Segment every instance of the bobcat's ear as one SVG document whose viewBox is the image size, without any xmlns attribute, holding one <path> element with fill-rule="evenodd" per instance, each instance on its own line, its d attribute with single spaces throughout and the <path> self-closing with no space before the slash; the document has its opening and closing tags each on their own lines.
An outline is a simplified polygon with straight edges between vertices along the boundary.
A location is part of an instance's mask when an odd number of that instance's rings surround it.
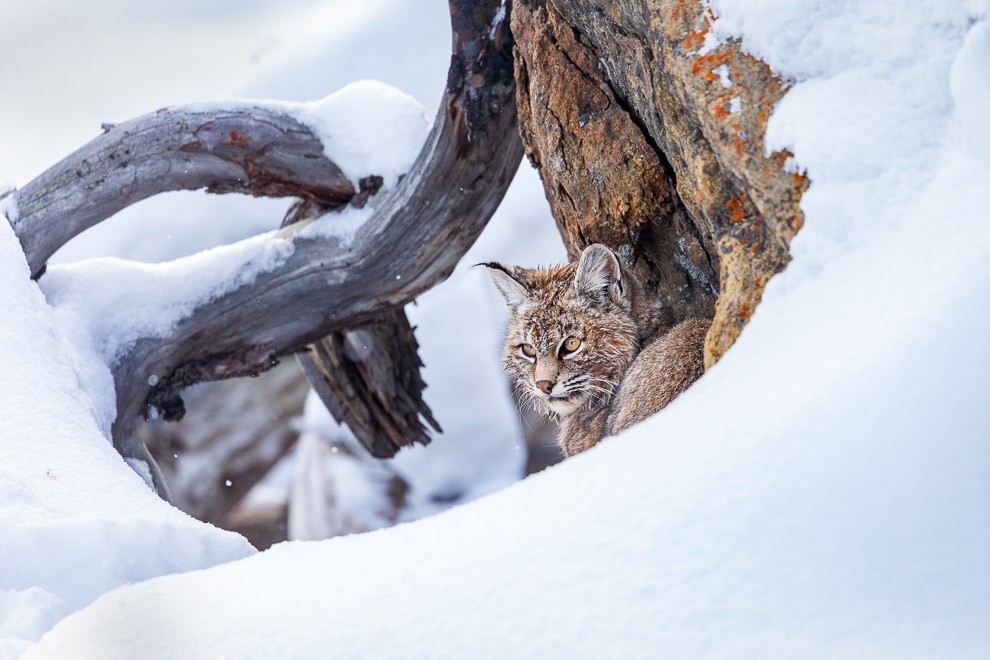
<svg viewBox="0 0 990 660">
<path fill-rule="evenodd" d="M 504 298 L 510 310 L 515 310 L 529 300 L 529 294 L 525 287 L 516 279 L 513 273 L 513 269 L 496 262 L 489 262 L 476 265 L 485 266 L 495 285 Z"/>
<path fill-rule="evenodd" d="M 592 244 L 583 250 L 577 269 L 575 280 L 575 287 L 580 298 L 592 302 L 602 302 L 605 298 L 610 297 L 617 302 L 621 301 L 624 296 L 624 288 L 621 269 L 619 262 L 614 252 L 602 244 Z"/>
</svg>

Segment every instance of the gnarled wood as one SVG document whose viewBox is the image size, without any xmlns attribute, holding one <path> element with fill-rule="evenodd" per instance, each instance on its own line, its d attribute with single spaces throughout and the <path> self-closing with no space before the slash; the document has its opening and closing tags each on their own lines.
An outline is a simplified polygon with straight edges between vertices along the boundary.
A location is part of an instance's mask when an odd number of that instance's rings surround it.
<svg viewBox="0 0 990 660">
<path fill-rule="evenodd" d="M 478 8 L 471 2 L 452 2 L 454 49 L 447 90 L 433 129 L 414 167 L 392 194 L 375 200 L 375 214 L 349 244 L 336 237 L 306 238 L 297 229 L 307 221 L 285 228 L 280 235 L 294 241 L 294 253 L 279 269 L 260 275 L 253 285 L 242 287 L 206 305 L 182 321 L 169 341 L 143 340 L 114 369 L 118 392 L 118 417 L 114 429 L 115 440 L 127 454 L 127 424 L 141 413 L 148 399 L 193 379 L 261 371 L 277 359 L 329 333 L 376 317 L 382 310 L 405 303 L 448 276 L 495 210 L 522 156 L 516 132 L 511 64 L 505 30 L 498 30 L 489 38 L 497 1 Z M 151 374 L 161 374 L 158 386 L 146 385 Z"/>
<path fill-rule="evenodd" d="M 430 440 L 424 421 L 439 433 L 441 429 L 421 395 L 426 386 L 420 375 L 421 362 L 418 356 L 418 344 L 403 308 L 388 311 L 374 323 L 358 329 L 333 333 L 310 347 L 308 351 L 298 356 L 300 366 L 314 389 L 337 421 L 346 424 L 373 456 L 384 459 L 393 456 L 399 448 L 416 442 L 425 444 Z"/>
<path fill-rule="evenodd" d="M 179 390 L 196 382 L 259 373 L 328 333 L 354 328 L 408 302 L 448 276 L 497 208 L 523 155 L 517 132 L 510 33 L 499 19 L 500 1 L 450 0 L 454 49 L 446 89 L 433 127 L 414 166 L 393 192 L 375 197 L 373 214 L 353 238 L 305 231 L 314 221 L 306 219 L 266 236 L 265 241 L 291 243 L 291 253 L 278 266 L 200 306 L 178 322 L 171 337 L 139 339 L 112 367 L 117 396 L 117 417 L 112 429 L 115 446 L 126 456 L 145 457 L 143 445 L 133 437 L 133 422 L 152 407 L 160 407 L 166 416 L 180 414 Z M 271 116 L 254 116 L 254 107 L 212 115 L 207 123 L 198 110 L 166 115 L 183 137 L 164 151 L 150 145 L 138 151 L 147 157 L 135 163 L 119 139 L 144 141 L 161 131 L 135 132 L 125 124 L 105 134 L 16 194 L 20 215 L 13 223 L 35 273 L 61 244 L 116 210 L 158 191 L 206 185 L 223 192 L 237 189 L 264 194 L 294 194 L 332 206 L 346 203 L 355 192 L 328 160 L 304 185 L 291 177 L 252 176 L 254 132 L 234 133 L 255 121 L 259 136 L 269 129 Z M 262 172 L 286 173 L 278 167 L 296 157 L 316 162 L 310 136 L 294 127 L 273 131 L 266 154 L 277 156 Z M 286 132 L 308 146 L 290 149 L 288 158 L 281 149 Z"/>
<path fill-rule="evenodd" d="M 346 424 L 361 444 L 373 457 L 390 458 L 404 445 L 429 443 L 430 437 L 426 423 L 437 433 L 441 430 L 423 396 L 426 385 L 420 374 L 422 364 L 414 331 L 403 308 L 398 307 L 387 311 L 361 327 L 331 333 L 295 356 L 314 392 L 339 423 Z M 283 224 L 287 225 L 320 215 L 326 211 L 318 202 L 302 201 L 291 208 Z"/>
<path fill-rule="evenodd" d="M 194 106 L 165 108 L 112 127 L 16 192 L 18 216 L 12 225 L 23 246 L 32 274 L 38 275 L 51 254 L 75 236 L 130 205 L 161 192 L 205 188 L 211 192 L 240 192 L 258 196 L 297 197 L 312 200 L 331 208 L 345 205 L 357 192 L 338 166 L 325 156 L 322 143 L 312 130 L 281 110 L 252 105 L 211 109 Z"/>
</svg>

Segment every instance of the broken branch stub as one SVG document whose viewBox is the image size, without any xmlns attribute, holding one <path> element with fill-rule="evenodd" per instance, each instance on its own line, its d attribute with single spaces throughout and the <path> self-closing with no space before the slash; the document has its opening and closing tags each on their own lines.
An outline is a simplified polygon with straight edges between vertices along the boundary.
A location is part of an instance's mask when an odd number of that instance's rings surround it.
<svg viewBox="0 0 990 660">
<path fill-rule="evenodd" d="M 402 447 L 414 443 L 427 444 L 430 439 L 426 424 L 438 433 L 441 429 L 421 395 L 426 386 L 420 374 L 421 363 L 416 338 L 403 308 L 395 308 L 384 313 L 373 323 L 357 329 L 332 333 L 298 355 L 299 363 L 314 390 L 337 421 L 346 424 L 365 448 L 376 458 L 392 457 Z"/>
</svg>

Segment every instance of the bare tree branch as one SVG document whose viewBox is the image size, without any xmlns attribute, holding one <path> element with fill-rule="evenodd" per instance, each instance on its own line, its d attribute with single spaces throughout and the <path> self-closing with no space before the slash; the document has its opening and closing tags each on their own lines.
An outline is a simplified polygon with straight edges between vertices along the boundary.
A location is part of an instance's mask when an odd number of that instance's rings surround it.
<svg viewBox="0 0 990 660">
<path fill-rule="evenodd" d="M 32 273 L 37 277 L 52 254 L 73 237 L 136 202 L 162 192 L 205 188 L 211 192 L 240 192 L 258 196 L 297 197 L 318 202 L 331 208 L 345 205 L 356 193 L 349 179 L 324 154 L 322 144 L 312 130 L 281 110 L 260 107 L 245 107 L 222 109 L 199 109 L 193 108 L 166 108 L 109 128 L 106 132 L 67 157 L 16 192 L 18 215 L 13 227 L 22 244 Z"/>
</svg>

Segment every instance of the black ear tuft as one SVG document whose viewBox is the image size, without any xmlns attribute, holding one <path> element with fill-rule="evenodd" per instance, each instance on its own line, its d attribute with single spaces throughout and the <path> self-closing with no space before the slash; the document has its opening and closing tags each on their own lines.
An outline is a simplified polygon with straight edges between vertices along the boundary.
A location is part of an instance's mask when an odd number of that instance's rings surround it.
<svg viewBox="0 0 990 660">
<path fill-rule="evenodd" d="M 529 300 L 529 293 L 526 289 L 516 278 L 514 269 L 497 262 L 478 263 L 474 266 L 483 266 L 487 268 L 493 282 L 505 300 L 510 310 L 514 310 Z"/>
</svg>

